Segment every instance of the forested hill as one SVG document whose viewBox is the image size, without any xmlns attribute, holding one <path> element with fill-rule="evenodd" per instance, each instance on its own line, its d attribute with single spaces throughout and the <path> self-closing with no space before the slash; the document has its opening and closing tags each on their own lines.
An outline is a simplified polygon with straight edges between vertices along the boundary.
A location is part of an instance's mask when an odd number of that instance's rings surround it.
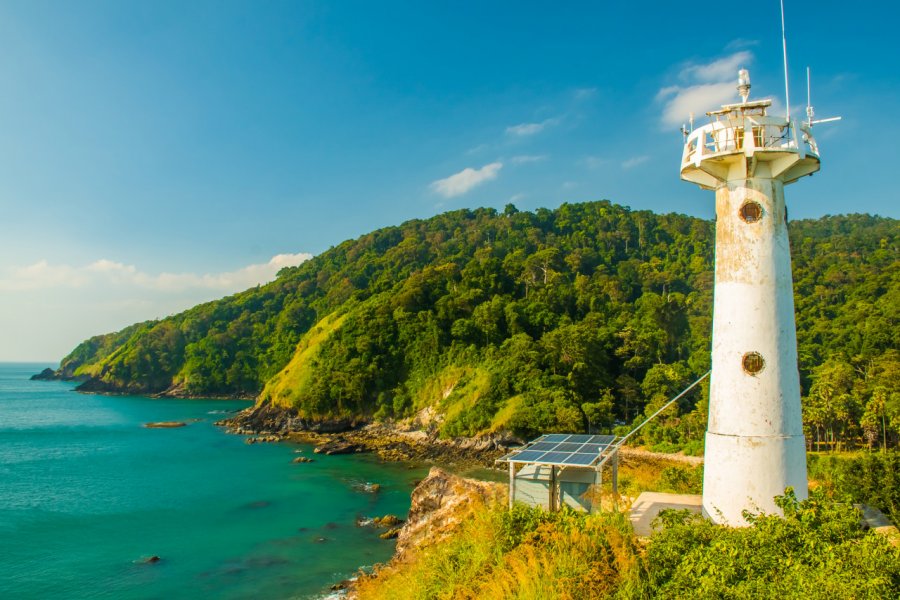
<svg viewBox="0 0 900 600">
<path fill-rule="evenodd" d="M 297 267 L 282 270 L 274 282 L 178 314 L 84 342 L 62 361 L 60 376 L 90 376 L 84 389 L 200 396 L 253 396 L 311 419 L 407 417 L 421 412 L 447 435 L 472 435 L 506 428 L 525 434 L 538 430 L 600 428 L 633 420 L 709 369 L 714 223 L 681 215 L 635 211 L 603 201 L 521 213 L 509 204 L 502 213 L 492 209 L 462 210 L 382 229 L 346 242 Z M 881 387 L 897 397 L 900 282 L 897 220 L 860 215 L 791 222 L 802 378 L 805 394 L 826 380 L 858 403 L 838 432 L 859 435 L 865 407 Z M 681 406 L 682 417 L 655 430 L 653 436 L 676 444 L 697 436 L 705 427 L 704 402 Z"/>
</svg>

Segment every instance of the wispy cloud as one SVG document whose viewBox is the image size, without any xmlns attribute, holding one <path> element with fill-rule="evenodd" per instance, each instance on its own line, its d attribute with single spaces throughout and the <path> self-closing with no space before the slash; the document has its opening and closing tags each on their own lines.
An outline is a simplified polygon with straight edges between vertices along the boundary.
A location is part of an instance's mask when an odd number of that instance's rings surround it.
<svg viewBox="0 0 900 600">
<path fill-rule="evenodd" d="M 639 156 L 632 157 L 626 160 L 621 163 L 621 167 L 626 170 L 632 169 L 633 168 L 648 161 L 650 157 L 647 155 L 641 155 Z"/>
<path fill-rule="evenodd" d="M 516 193 L 510 197 L 508 201 L 512 203 L 519 201 L 525 198 L 526 198 L 526 194 L 522 193 Z"/>
<path fill-rule="evenodd" d="M 748 39 L 742 38 L 737 38 L 728 43 L 725 48 L 726 51 L 731 51 L 759 45 L 759 40 Z"/>
<path fill-rule="evenodd" d="M 514 165 L 519 165 L 538 162 L 545 161 L 548 157 L 548 155 L 519 155 L 511 158 L 509 162 Z"/>
<path fill-rule="evenodd" d="M 555 125 L 559 123 L 561 119 L 559 117 L 555 117 L 539 122 L 523 123 L 507 127 L 506 132 L 508 135 L 516 137 L 525 137 L 537 134 L 547 128 Z"/>
<path fill-rule="evenodd" d="M 608 159 L 602 157 L 596 156 L 586 156 L 578 162 L 589 169 L 597 169 L 609 163 Z"/>
<path fill-rule="evenodd" d="M 469 167 L 446 178 L 434 181 L 430 185 L 431 189 L 445 198 L 449 198 L 461 195 L 486 182 L 497 178 L 503 166 L 502 162 L 494 162 L 477 169 Z"/>
<path fill-rule="evenodd" d="M 44 259 L 27 266 L 8 269 L 0 278 L 0 290 L 7 292 L 16 292 L 55 288 L 78 288 L 104 286 L 169 293 L 179 293 L 192 290 L 210 290 L 225 293 L 236 292 L 272 280 L 281 268 L 299 265 L 313 256 L 306 253 L 276 255 L 266 263 L 250 265 L 234 271 L 213 274 L 177 273 L 166 273 L 152 274 L 141 271 L 135 266 L 105 259 L 101 259 L 87 265 L 77 266 L 62 264 L 52 264 Z"/>
<path fill-rule="evenodd" d="M 737 100 L 736 85 L 738 69 L 751 65 L 754 58 L 752 53 L 746 50 L 741 50 L 706 63 L 688 63 L 682 66 L 678 73 L 679 84 L 667 86 L 660 89 L 656 96 L 657 101 L 663 103 L 662 124 L 666 126 L 676 126 L 687 121 L 689 114 L 700 115 L 720 105 Z"/>
<path fill-rule="evenodd" d="M 585 101 L 590 99 L 596 96 L 598 89 L 595 87 L 591 87 L 589 88 L 580 88 L 576 89 L 573 93 L 573 99 L 576 101 Z"/>
<path fill-rule="evenodd" d="M 754 56 L 749 51 L 743 50 L 704 64 L 688 64 L 679 73 L 681 78 L 689 81 L 712 82 L 718 82 L 736 80 L 738 70 L 752 62 Z"/>
</svg>

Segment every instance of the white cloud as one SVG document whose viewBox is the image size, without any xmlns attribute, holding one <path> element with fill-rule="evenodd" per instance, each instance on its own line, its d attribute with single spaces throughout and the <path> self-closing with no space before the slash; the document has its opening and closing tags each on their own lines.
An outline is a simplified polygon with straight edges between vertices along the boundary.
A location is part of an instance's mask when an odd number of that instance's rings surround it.
<svg viewBox="0 0 900 600">
<path fill-rule="evenodd" d="M 515 156 L 510 159 L 510 164 L 518 165 L 543 161 L 547 159 L 549 155 L 518 155 L 520 156 Z"/>
<path fill-rule="evenodd" d="M 526 198 L 526 194 L 522 193 L 516 193 L 509 198 L 508 202 L 513 203 L 521 200 L 525 198 Z"/>
<path fill-rule="evenodd" d="M 478 169 L 470 168 L 466 168 L 461 171 L 446 178 L 434 181 L 430 185 L 431 189 L 446 198 L 450 198 L 464 194 L 479 185 L 488 181 L 496 179 L 503 166 L 502 162 L 493 162 Z"/>
<path fill-rule="evenodd" d="M 272 280 L 281 268 L 299 264 L 310 258 L 310 254 L 279 254 L 268 261 L 221 273 L 147 273 L 134 266 L 106 259 L 79 266 L 51 263 L 44 260 L 22 267 L 0 270 L 0 361 L 57 360 L 69 352 L 80 342 L 94 335 L 118 330 L 130 324 L 177 313 L 194 306 Z"/>
<path fill-rule="evenodd" d="M 212 274 L 178 273 L 167 273 L 151 274 L 140 271 L 135 266 L 104 259 L 82 266 L 74 266 L 62 264 L 50 264 L 46 259 L 27 266 L 10 268 L 0 279 L 0 290 L 9 292 L 37 290 L 55 288 L 80 288 L 91 286 L 109 285 L 162 292 L 183 292 L 193 289 L 219 291 L 225 293 L 235 292 L 272 280 L 281 268 L 298 265 L 312 257 L 308 253 L 276 255 L 266 263 L 250 265 L 234 271 Z"/>
<path fill-rule="evenodd" d="M 525 137 L 537 134 L 544 130 L 546 128 L 558 124 L 561 119 L 558 117 L 547 119 L 541 122 L 529 123 L 523 123 L 507 127 L 505 132 L 509 135 L 516 137 Z"/>
<path fill-rule="evenodd" d="M 626 170 L 631 169 L 647 161 L 650 157 L 647 155 L 641 155 L 630 158 L 626 160 L 621 163 L 621 167 Z"/>
<path fill-rule="evenodd" d="M 751 52 L 744 50 L 718 59 L 706 64 L 689 64 L 682 69 L 679 75 L 684 79 L 691 81 L 710 82 L 721 82 L 727 80 L 737 80 L 737 74 L 739 69 L 748 65 L 752 62 L 753 56 Z"/>
<path fill-rule="evenodd" d="M 742 50 L 706 63 L 687 63 L 678 71 L 678 78 L 682 83 L 661 88 L 656 96 L 657 101 L 663 103 L 662 124 L 667 127 L 676 126 L 687 122 L 691 113 L 698 117 L 723 104 L 739 101 L 736 90 L 738 69 L 751 65 L 754 58 L 752 53 L 746 50 Z"/>
</svg>

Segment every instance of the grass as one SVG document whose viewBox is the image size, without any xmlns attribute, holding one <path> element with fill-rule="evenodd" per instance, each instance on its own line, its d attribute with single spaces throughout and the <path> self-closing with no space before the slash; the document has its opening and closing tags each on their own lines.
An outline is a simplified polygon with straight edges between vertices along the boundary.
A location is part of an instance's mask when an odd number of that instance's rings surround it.
<svg viewBox="0 0 900 600">
<path fill-rule="evenodd" d="M 522 406 L 524 399 L 522 395 L 517 395 L 507 399 L 501 409 L 493 417 L 488 433 L 492 433 L 509 429 L 508 425 L 510 421 L 517 412 Z"/>
<path fill-rule="evenodd" d="M 466 368 L 455 365 L 450 365 L 433 375 L 427 377 L 414 393 L 413 409 L 417 412 L 425 408 L 438 405 L 453 392 L 456 386 L 466 373 Z"/>
<path fill-rule="evenodd" d="M 336 313 L 332 313 L 322 319 L 303 336 L 298 344 L 294 354 L 287 365 L 267 383 L 261 395 L 261 399 L 267 399 L 277 406 L 293 406 L 311 380 L 314 369 L 313 363 L 322 345 L 344 322 L 346 315 L 337 316 Z"/>
<path fill-rule="evenodd" d="M 358 588 L 360 599 L 443 599 L 458 598 L 496 600 L 517 598 L 552 599 L 579 598 L 572 590 L 588 589 L 598 593 L 619 585 L 625 573 L 636 567 L 638 547 L 625 517 L 614 512 L 588 518 L 572 512 L 549 513 L 519 505 L 512 512 L 495 504 L 477 511 L 473 518 L 465 522 L 449 540 L 420 550 L 414 561 L 382 569 L 376 578 L 362 578 Z"/>
<path fill-rule="evenodd" d="M 641 492 L 649 491 L 685 494 L 700 494 L 702 490 L 703 467 L 685 464 L 674 460 L 669 460 L 653 457 L 631 456 L 623 456 L 619 469 L 619 493 L 624 496 L 637 497 Z M 604 486 L 608 492 L 611 484 L 607 481 Z M 605 473 L 604 477 L 609 478 Z"/>
<path fill-rule="evenodd" d="M 725 528 L 683 511 L 666 511 L 660 517 L 666 525 L 646 542 L 638 542 L 624 513 L 583 514 L 565 510 L 556 514 L 520 505 L 509 511 L 502 505 L 481 506 L 470 519 L 464 520 L 450 537 L 439 543 L 421 546 L 406 561 L 381 568 L 374 576 L 361 576 L 357 589 L 360 600 L 520 599 L 539 600 L 750 598 L 900 598 L 900 548 L 893 547 L 883 536 L 860 529 L 858 513 L 850 506 L 819 493 L 800 503 L 790 494 L 779 499 L 786 516 L 757 516 L 749 528 Z"/>
</svg>

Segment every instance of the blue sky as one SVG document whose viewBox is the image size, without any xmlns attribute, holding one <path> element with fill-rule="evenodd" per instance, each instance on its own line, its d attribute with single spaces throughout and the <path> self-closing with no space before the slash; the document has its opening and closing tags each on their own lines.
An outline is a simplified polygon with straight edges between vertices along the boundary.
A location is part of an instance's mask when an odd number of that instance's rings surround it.
<svg viewBox="0 0 900 600">
<path fill-rule="evenodd" d="M 81 339 L 144 319 L 159 317 L 271 278 L 276 270 L 372 229 L 459 208 L 516 204 L 521 210 L 605 198 L 639 209 L 712 217 L 713 195 L 677 179 L 682 139 L 678 130 L 687 107 L 699 103 L 698 112 L 737 98 L 731 92 L 739 65 L 750 68 L 755 98 L 772 96 L 784 107 L 778 1 L 764 0 L 743 17 L 728 12 L 747 5 L 704 2 L 487 3 L 483 2 L 51 2 L 6 0 L 0 11 L 0 360 L 57 360 Z M 820 117 L 842 114 L 844 121 L 818 129 L 823 171 L 786 189 L 792 218 L 861 211 L 900 218 L 892 166 L 900 136 L 897 9 L 892 3 L 786 2 L 793 109 L 805 105 L 805 66 L 813 68 L 813 102 Z"/>
</svg>

